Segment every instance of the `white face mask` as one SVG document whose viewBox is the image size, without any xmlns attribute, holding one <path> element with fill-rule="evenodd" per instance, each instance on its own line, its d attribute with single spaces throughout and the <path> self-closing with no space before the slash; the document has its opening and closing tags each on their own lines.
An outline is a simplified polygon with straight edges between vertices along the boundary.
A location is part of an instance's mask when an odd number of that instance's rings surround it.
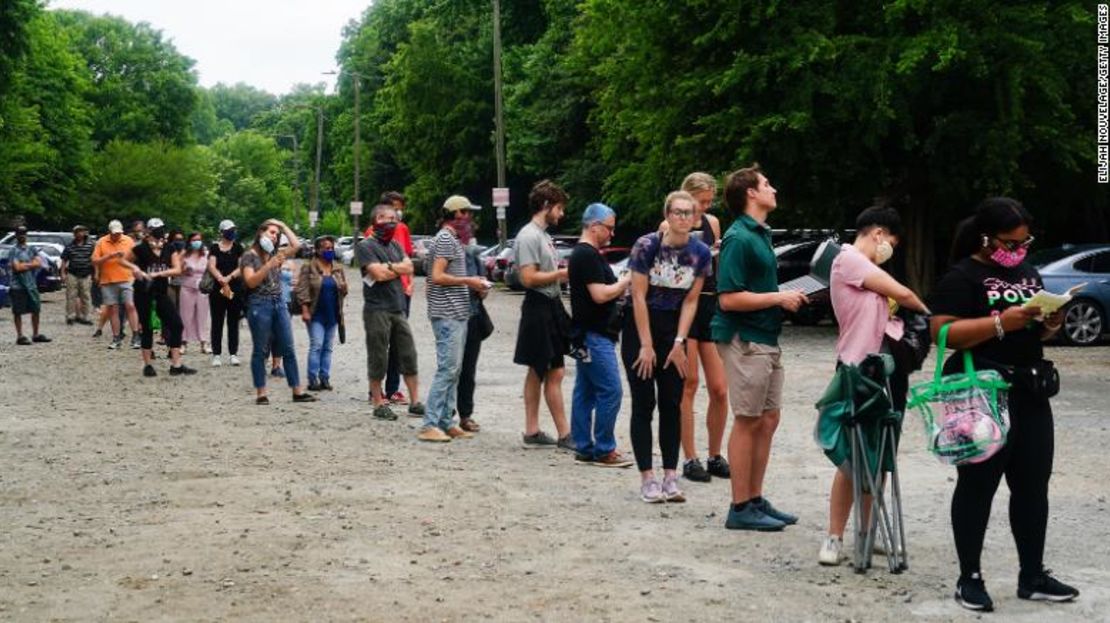
<svg viewBox="0 0 1110 623">
<path fill-rule="evenodd" d="M 269 254 L 273 253 L 274 249 L 274 244 L 271 238 L 265 235 L 260 238 L 259 243 L 260 248 L 266 253 Z"/>
<path fill-rule="evenodd" d="M 876 264 L 881 265 L 890 260 L 894 253 L 894 247 L 887 241 L 883 240 L 878 243 L 876 247 L 875 258 Z"/>
</svg>

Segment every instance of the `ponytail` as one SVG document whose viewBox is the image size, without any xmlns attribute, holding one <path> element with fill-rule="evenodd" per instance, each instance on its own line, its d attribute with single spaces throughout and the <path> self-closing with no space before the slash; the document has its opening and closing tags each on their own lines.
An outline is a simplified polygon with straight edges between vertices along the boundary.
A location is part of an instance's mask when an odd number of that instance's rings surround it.
<svg viewBox="0 0 1110 623">
<path fill-rule="evenodd" d="M 950 260 L 953 264 L 976 253 L 982 246 L 982 236 L 993 237 L 1000 233 L 1011 231 L 1023 225 L 1032 227 L 1033 217 L 1019 201 L 1006 197 L 992 197 L 984 200 L 975 208 L 974 215 L 963 220 L 958 225 L 953 243 Z"/>
</svg>

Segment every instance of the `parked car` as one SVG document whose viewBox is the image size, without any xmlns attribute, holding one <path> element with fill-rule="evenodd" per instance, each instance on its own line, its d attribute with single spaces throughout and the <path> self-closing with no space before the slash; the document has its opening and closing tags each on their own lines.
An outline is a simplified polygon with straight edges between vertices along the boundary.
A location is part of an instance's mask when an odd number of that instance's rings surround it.
<svg viewBox="0 0 1110 623">
<path fill-rule="evenodd" d="M 356 262 L 355 257 L 355 246 L 358 241 L 354 236 L 340 236 L 335 243 L 335 248 L 336 256 L 342 264 L 349 266 L 354 266 Z"/>
<path fill-rule="evenodd" d="M 577 237 L 567 236 L 553 236 L 552 238 L 555 245 L 557 256 L 557 268 L 561 269 L 566 267 L 571 252 L 578 239 Z M 519 268 L 516 263 L 516 259 L 515 252 L 511 252 L 507 262 L 504 277 L 504 282 L 511 290 L 521 290 L 525 289 L 521 281 L 520 276 Z M 564 290 L 567 288 L 566 283 L 562 286 Z"/>
<path fill-rule="evenodd" d="M 1086 284 L 1073 298 L 1064 309 L 1064 325 L 1058 337 L 1066 344 L 1085 346 L 1098 344 L 1102 336 L 1109 331 L 1110 307 L 1110 244 L 1089 244 L 1085 245 L 1070 245 L 1039 251 L 1031 256 L 1030 261 L 1040 272 L 1046 289 L 1055 293 L 1063 293 L 1080 284 Z"/>
<path fill-rule="evenodd" d="M 59 290 L 63 285 L 59 268 L 45 251 L 38 245 L 28 245 L 40 253 L 40 257 L 44 257 L 45 267 L 36 271 L 36 282 L 40 292 L 51 292 Z M 0 286 L 4 288 L 3 301 L 8 302 L 12 276 L 11 265 L 11 258 L 14 248 L 13 244 L 0 244 Z"/>
<path fill-rule="evenodd" d="M 485 266 L 487 278 L 493 282 L 504 282 L 507 269 L 513 256 L 515 239 L 509 239 L 505 247 L 489 258 L 487 258 Z"/>
<path fill-rule="evenodd" d="M 411 258 L 414 266 L 414 273 L 419 276 L 425 274 L 425 261 L 430 251 L 432 243 L 434 239 L 432 236 L 422 235 L 412 235 L 413 253 Z"/>
<path fill-rule="evenodd" d="M 59 245 L 63 248 L 71 242 L 74 237 L 72 232 L 58 232 L 30 231 L 27 235 L 27 244 L 48 243 Z M 15 236 L 14 232 L 10 232 L 0 239 L 0 245 L 15 245 Z"/>
</svg>

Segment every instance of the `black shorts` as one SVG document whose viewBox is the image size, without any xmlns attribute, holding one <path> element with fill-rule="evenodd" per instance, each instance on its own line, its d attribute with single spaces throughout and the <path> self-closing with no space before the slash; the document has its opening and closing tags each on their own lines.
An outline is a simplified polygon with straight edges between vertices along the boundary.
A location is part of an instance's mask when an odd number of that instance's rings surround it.
<svg viewBox="0 0 1110 623">
<path fill-rule="evenodd" d="M 40 312 L 41 306 L 37 300 L 32 298 L 26 290 L 22 289 L 10 289 L 9 294 L 13 316 L 21 316 L 27 314 L 36 314 Z"/>
<path fill-rule="evenodd" d="M 564 355 L 568 352 L 570 343 L 570 320 L 561 299 L 548 297 L 533 290 L 528 290 L 523 301 L 513 362 L 530 367 L 542 378 L 551 369 L 564 368 Z"/>
<path fill-rule="evenodd" d="M 717 310 L 717 293 L 702 293 L 698 299 L 698 303 L 697 310 L 689 331 L 688 338 L 699 341 L 712 341 L 711 332 L 711 322 Z"/>
</svg>

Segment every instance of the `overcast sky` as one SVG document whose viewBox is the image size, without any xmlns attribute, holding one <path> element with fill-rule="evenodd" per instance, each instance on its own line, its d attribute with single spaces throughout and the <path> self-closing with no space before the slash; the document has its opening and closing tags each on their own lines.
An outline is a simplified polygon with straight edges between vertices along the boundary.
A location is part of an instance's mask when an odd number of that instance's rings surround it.
<svg viewBox="0 0 1110 623">
<path fill-rule="evenodd" d="M 336 67 L 335 56 L 341 42 L 342 30 L 349 21 L 359 19 L 372 0 L 49 0 L 49 7 L 81 9 L 96 14 L 110 13 L 134 22 L 146 21 L 172 41 L 179 52 L 195 60 L 200 84 L 207 87 L 222 82 L 229 84 L 244 82 L 277 95 L 288 92 L 297 83 L 334 83 L 334 77 L 320 74 Z"/>
</svg>

